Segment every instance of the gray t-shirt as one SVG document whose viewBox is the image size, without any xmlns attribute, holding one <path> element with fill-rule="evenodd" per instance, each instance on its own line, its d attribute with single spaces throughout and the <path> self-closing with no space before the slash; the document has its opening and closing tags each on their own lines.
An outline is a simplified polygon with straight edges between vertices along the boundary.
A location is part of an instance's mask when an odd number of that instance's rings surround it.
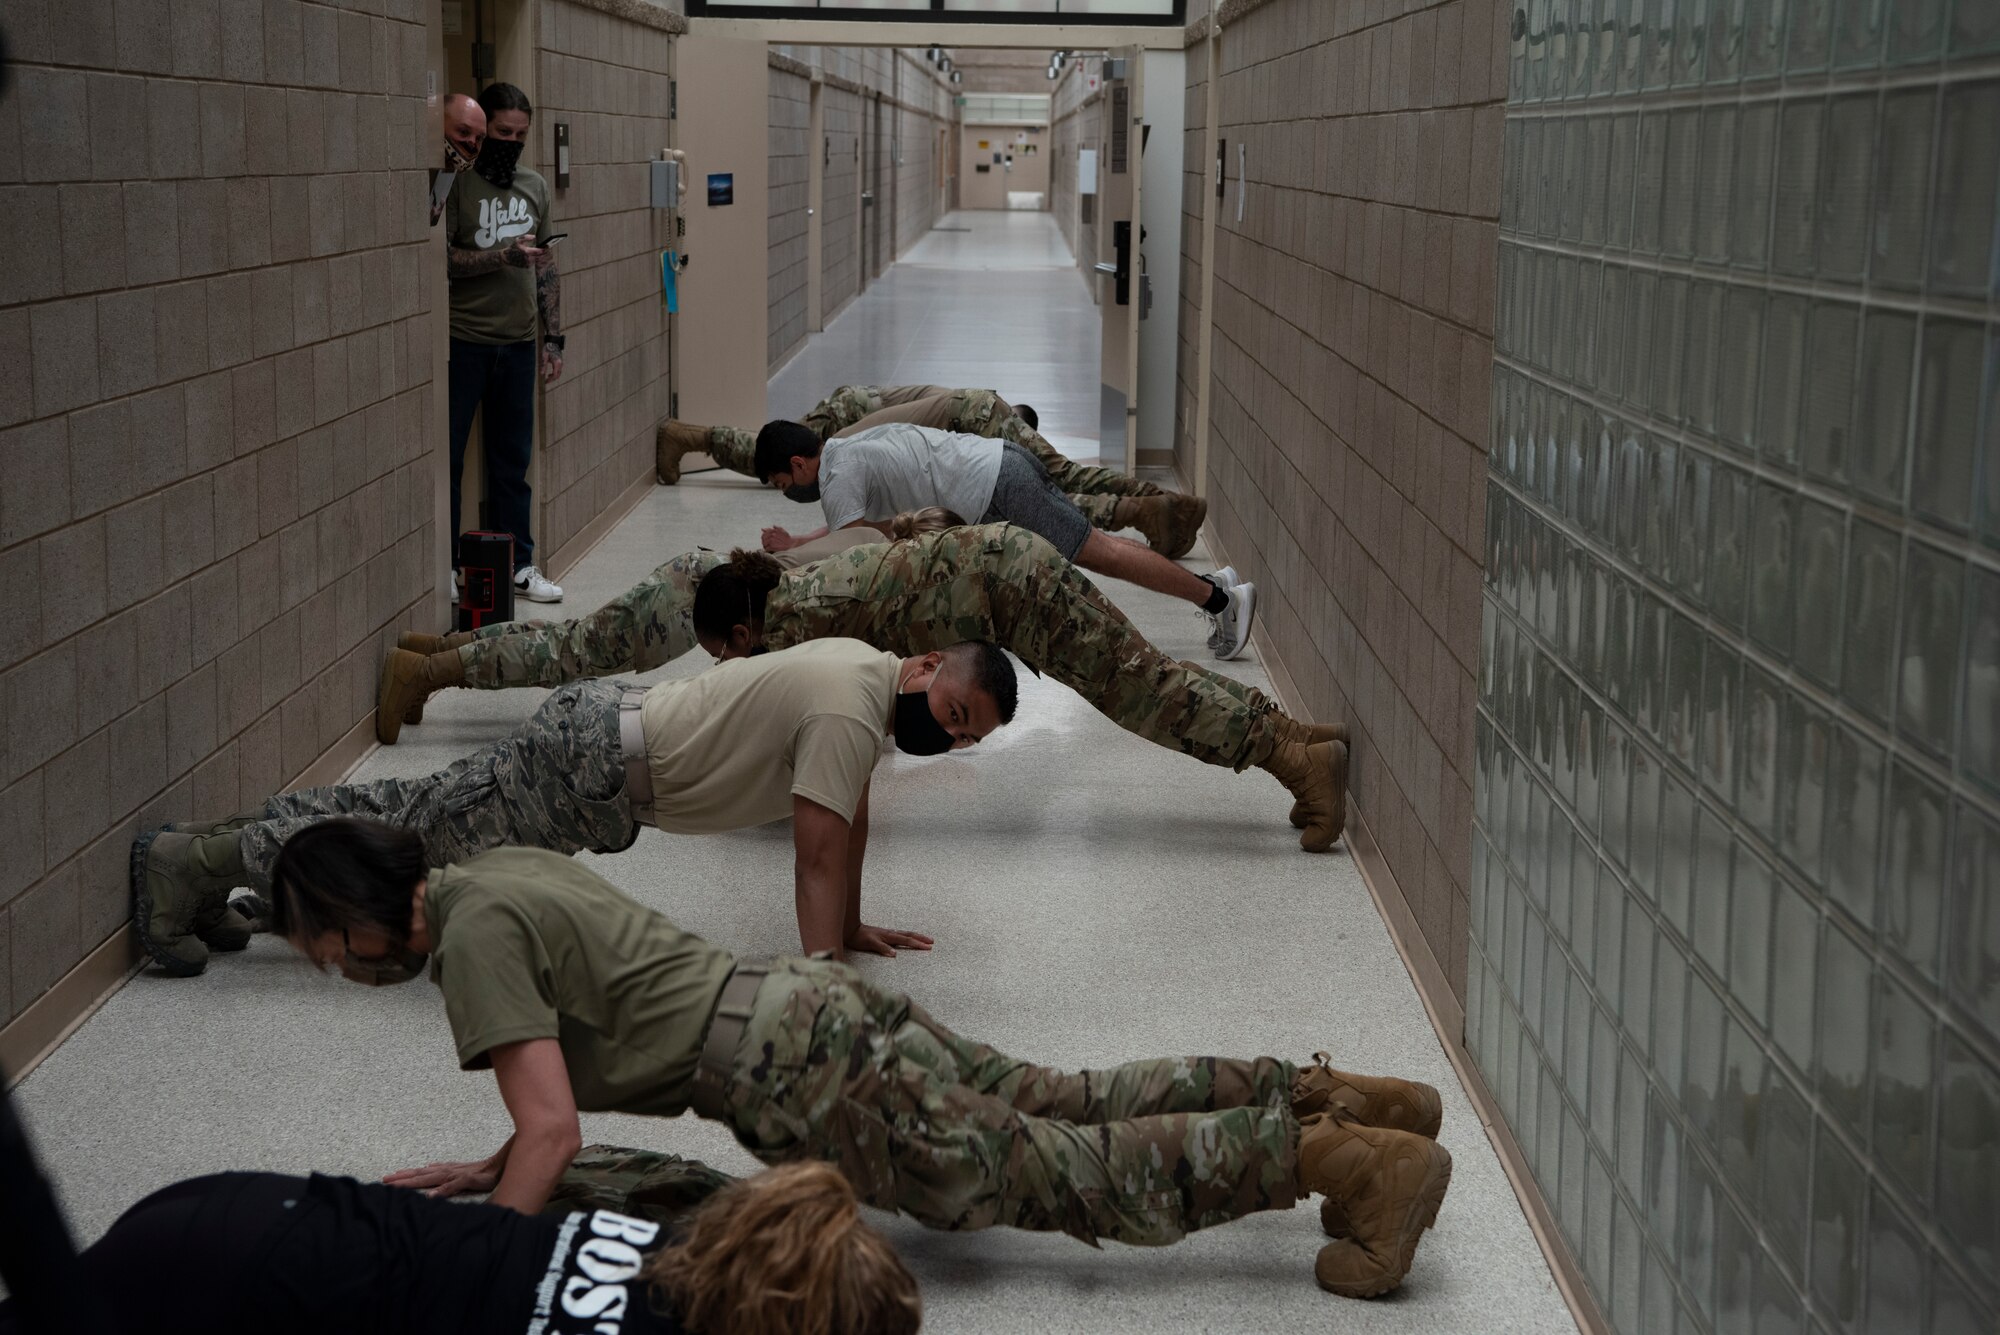
<svg viewBox="0 0 2000 1335">
<path fill-rule="evenodd" d="M 990 507 L 1004 449 L 1001 440 L 893 422 L 826 443 L 822 452 L 819 477 L 822 507 L 829 529 L 839 529 L 860 520 L 886 521 L 905 511 L 932 506 L 946 507 L 969 523 L 978 523 Z"/>
</svg>

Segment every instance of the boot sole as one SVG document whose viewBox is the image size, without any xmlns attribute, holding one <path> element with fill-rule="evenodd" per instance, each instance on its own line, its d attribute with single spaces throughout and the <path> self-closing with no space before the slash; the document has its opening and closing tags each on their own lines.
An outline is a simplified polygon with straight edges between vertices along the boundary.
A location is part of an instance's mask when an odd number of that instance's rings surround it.
<svg viewBox="0 0 2000 1335">
<path fill-rule="evenodd" d="M 130 857 L 129 875 L 134 897 L 133 919 L 135 932 L 142 947 L 158 966 L 176 977 L 194 977 L 204 971 L 205 963 L 192 966 L 165 952 L 150 936 L 147 929 L 152 906 L 151 898 L 146 889 L 145 861 L 151 846 L 163 829 L 155 829 L 135 839 Z"/>
<path fill-rule="evenodd" d="M 1407 1275 L 1424 1232 L 1433 1227 L 1452 1178 L 1453 1164 L 1447 1153 L 1441 1171 L 1435 1171 L 1420 1190 L 1418 1204 L 1407 1217 L 1397 1251 L 1397 1264 L 1394 1269 L 1374 1279 L 1351 1285 L 1330 1284 L 1315 1278 L 1322 1289 L 1338 1296 L 1366 1299 L 1381 1296 L 1398 1287 Z"/>
<path fill-rule="evenodd" d="M 395 683 L 389 663 L 385 663 L 381 671 L 378 690 L 375 730 L 379 743 L 386 746 L 396 744 L 404 721 L 403 711 L 390 709 L 390 699 Z"/>
<path fill-rule="evenodd" d="M 1200 528 L 1205 521 L 1207 510 L 1207 502 L 1198 498 L 1193 521 L 1181 542 L 1171 544 L 1164 554 L 1171 559 L 1179 559 L 1185 557 L 1195 544 L 1199 537 Z"/>
<path fill-rule="evenodd" d="M 1347 798 L 1348 751 L 1344 743 L 1333 741 L 1324 744 L 1330 747 L 1330 770 L 1335 790 L 1338 795 L 1338 819 L 1334 824 L 1331 836 L 1322 844 L 1314 845 L 1309 834 L 1301 837 L 1300 845 L 1305 851 L 1317 853 L 1327 851 L 1339 842 L 1344 832 Z"/>
</svg>

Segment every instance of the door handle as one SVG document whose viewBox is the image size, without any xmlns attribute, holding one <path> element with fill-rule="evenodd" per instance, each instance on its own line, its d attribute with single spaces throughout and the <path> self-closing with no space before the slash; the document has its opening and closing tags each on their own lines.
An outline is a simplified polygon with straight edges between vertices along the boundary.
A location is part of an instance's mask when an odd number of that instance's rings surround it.
<svg viewBox="0 0 2000 1335">
<path fill-rule="evenodd" d="M 872 205 L 874 201 L 874 197 L 872 192 L 864 192 L 861 197 L 862 202 L 864 206 Z"/>
<path fill-rule="evenodd" d="M 807 216 L 811 217 L 815 215 L 815 210 L 809 207 L 806 211 Z"/>
<path fill-rule="evenodd" d="M 1116 276 L 1120 271 L 1120 266 L 1114 263 L 1099 262 L 1094 265 L 1094 271 L 1099 274 L 1109 276 Z"/>
</svg>

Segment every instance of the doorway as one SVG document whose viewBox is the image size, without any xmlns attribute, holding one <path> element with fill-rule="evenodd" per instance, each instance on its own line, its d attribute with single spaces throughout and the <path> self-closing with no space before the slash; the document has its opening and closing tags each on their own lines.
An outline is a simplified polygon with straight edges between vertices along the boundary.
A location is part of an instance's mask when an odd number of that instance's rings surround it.
<svg viewBox="0 0 2000 1335">
<path fill-rule="evenodd" d="M 441 94 L 458 93 L 475 97 L 494 81 L 513 83 L 536 102 L 536 44 L 528 0 L 438 0 L 439 29 L 442 35 L 444 83 Z M 483 413 L 477 413 L 469 430 L 460 482 L 461 532 L 489 529 L 483 443 Z M 450 438 L 447 388 L 441 394 L 434 447 L 441 453 L 438 527 L 441 564 L 455 565 L 458 533 L 447 533 Z M 435 307 L 434 384 L 448 387 L 451 310 L 447 281 L 444 300 Z M 529 459 L 528 482 L 540 506 L 544 431 L 541 397 L 537 395 L 535 446 Z M 521 166 L 539 170 L 537 149 L 544 128 L 538 115 L 521 157 Z M 539 511 L 531 517 L 532 530 L 538 534 L 543 527 Z"/>
</svg>

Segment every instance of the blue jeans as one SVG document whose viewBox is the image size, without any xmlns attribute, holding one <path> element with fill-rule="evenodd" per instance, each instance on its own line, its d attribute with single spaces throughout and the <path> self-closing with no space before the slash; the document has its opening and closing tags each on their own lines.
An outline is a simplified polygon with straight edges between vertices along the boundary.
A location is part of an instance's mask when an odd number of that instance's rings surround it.
<svg viewBox="0 0 2000 1335">
<path fill-rule="evenodd" d="M 527 479 L 533 436 L 538 349 L 534 339 L 508 344 L 485 344 L 452 338 L 448 349 L 451 527 L 454 555 L 461 526 L 460 482 L 474 412 L 483 408 L 482 433 L 490 525 L 514 536 L 513 564 L 516 571 L 533 564 L 533 543 L 530 532 L 532 492 Z"/>
</svg>

